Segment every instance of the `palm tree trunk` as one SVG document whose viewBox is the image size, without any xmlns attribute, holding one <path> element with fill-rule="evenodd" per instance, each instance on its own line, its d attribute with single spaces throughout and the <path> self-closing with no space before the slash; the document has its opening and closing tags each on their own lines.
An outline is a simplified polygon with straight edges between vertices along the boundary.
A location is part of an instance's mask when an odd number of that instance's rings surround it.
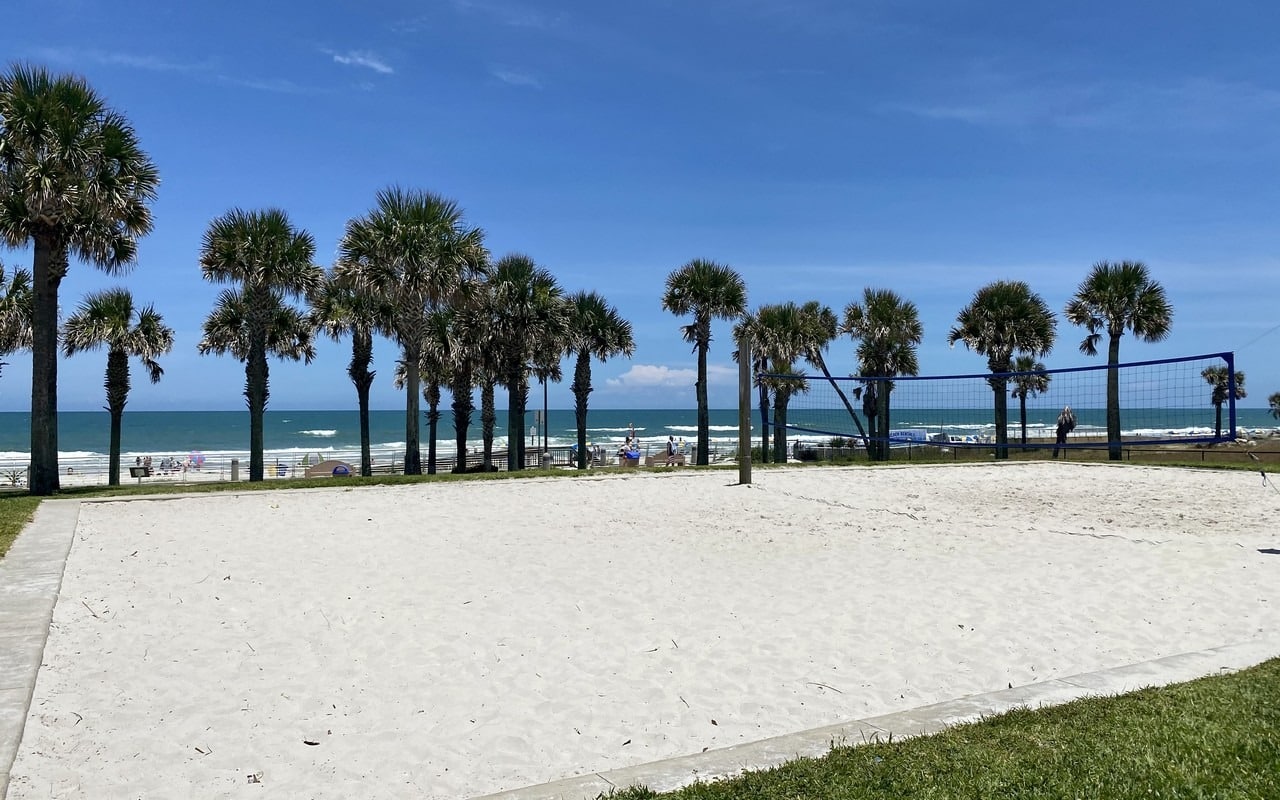
<svg viewBox="0 0 1280 800">
<path fill-rule="evenodd" d="M 508 384 L 509 407 L 508 412 L 508 471 L 525 470 L 524 421 L 527 404 L 527 379 L 522 376 L 511 380 Z"/>
<path fill-rule="evenodd" d="M 108 486 L 120 486 L 120 453 L 122 418 L 122 410 L 110 409 L 109 471 Z"/>
<path fill-rule="evenodd" d="M 486 472 L 493 470 L 493 443 L 496 424 L 495 393 L 495 383 L 492 378 L 486 376 L 483 382 L 481 390 L 481 399 L 482 409 L 481 413 L 483 446 L 483 467 Z"/>
<path fill-rule="evenodd" d="M 1215 409 L 1215 438 L 1220 438 L 1222 426 L 1222 402 L 1214 403 Z"/>
<path fill-rule="evenodd" d="M 1028 438 L 1027 435 L 1027 425 L 1026 404 L 1027 396 L 1025 391 L 1019 393 L 1021 434 L 1021 442 L 1024 453 L 1027 449 Z"/>
<path fill-rule="evenodd" d="M 427 418 L 428 422 L 428 449 L 427 474 L 434 475 L 437 471 L 437 441 L 438 425 L 440 417 L 439 407 L 440 397 L 440 388 L 438 382 L 434 379 L 430 379 L 427 384 L 425 392 L 428 404 Z"/>
<path fill-rule="evenodd" d="M 707 381 L 707 358 L 709 346 L 709 337 L 700 339 L 697 346 L 698 354 L 698 376 L 696 385 L 698 438 L 696 460 L 697 465 L 704 466 L 709 464 L 709 415 Z M 700 321 L 699 328 L 704 328 Z M 709 329 L 709 320 L 706 326 Z"/>
<path fill-rule="evenodd" d="M 995 459 L 1008 459 L 1007 404 L 1007 378 L 994 378 L 992 382 L 995 398 L 995 432 L 996 444 Z M 1004 371 L 1008 371 L 1006 366 Z"/>
<path fill-rule="evenodd" d="M 419 368 L 421 352 L 420 346 L 412 344 L 403 348 L 405 368 L 406 396 L 406 446 L 404 475 L 422 475 L 422 470 L 419 435 L 420 428 L 419 417 L 420 408 L 419 397 L 421 385 Z"/>
<path fill-rule="evenodd" d="M 774 417 L 776 428 L 776 433 L 774 439 L 774 462 L 784 465 L 787 461 L 787 438 L 786 434 L 787 414 L 791 392 L 785 389 L 781 389 L 776 393 Z"/>
<path fill-rule="evenodd" d="M 28 478 L 30 494 L 40 496 L 51 495 L 59 490 L 57 405 L 57 385 L 58 287 L 67 267 L 67 252 L 45 237 L 37 236 L 34 240 L 32 330 L 31 461 Z"/>
<path fill-rule="evenodd" d="M 769 434 L 770 422 L 770 396 L 768 387 L 762 382 L 758 384 L 759 390 L 759 402 L 762 421 L 761 430 L 761 463 L 768 463 L 770 438 Z"/>
<path fill-rule="evenodd" d="M 268 394 L 269 367 L 266 356 L 266 344 L 262 335 L 252 335 L 254 339 L 250 344 L 246 360 L 246 383 L 245 394 L 250 416 L 250 453 L 249 476 L 250 482 L 260 482 L 264 480 L 264 415 Z"/>
<path fill-rule="evenodd" d="M 820 352 L 817 352 L 815 356 L 816 363 L 829 383 L 838 395 L 858 430 L 863 440 L 864 448 L 870 456 L 868 436 L 847 396 L 834 379 L 827 366 Z"/>
<path fill-rule="evenodd" d="M 868 418 L 868 427 L 870 432 L 870 436 L 865 442 L 865 447 L 867 451 L 868 460 L 873 461 L 879 460 L 880 454 L 879 439 L 880 435 L 877 418 L 878 406 L 878 400 L 877 398 L 876 405 L 871 412 L 864 412 Z"/>
<path fill-rule="evenodd" d="M 372 475 L 372 465 L 370 433 L 369 400 L 370 390 L 375 374 L 368 369 L 372 359 L 372 335 L 368 328 L 357 328 L 353 332 L 353 353 L 348 372 L 356 388 L 358 397 L 361 450 L 361 476 L 368 477 Z"/>
<path fill-rule="evenodd" d="M 473 376 L 469 369 L 459 369 L 450 386 L 455 434 L 456 455 L 454 473 L 465 473 L 468 466 L 467 437 L 474 405 L 472 398 L 472 388 Z"/>
<path fill-rule="evenodd" d="M 887 462 L 890 458 L 890 394 L 889 381 L 882 381 L 877 398 L 880 407 L 878 416 L 880 428 L 879 444 L 880 450 L 880 460 Z"/>
<path fill-rule="evenodd" d="M 577 434 L 577 469 L 586 470 L 590 459 L 587 452 L 587 431 L 588 399 L 591 390 L 591 354 L 587 349 L 578 351 L 575 366 L 575 375 L 572 388 L 575 398 L 575 415 Z"/>
<path fill-rule="evenodd" d="M 361 475 L 369 478 L 372 474 L 372 463 L 370 433 L 370 409 L 369 404 L 370 386 L 366 384 L 357 386 L 361 448 Z"/>
<path fill-rule="evenodd" d="M 1119 400 L 1119 381 L 1118 377 L 1119 349 L 1121 333 L 1111 332 L 1110 337 L 1108 355 L 1107 392 L 1107 427 L 1109 460 L 1118 461 L 1122 459 L 1121 426 Z"/>
<path fill-rule="evenodd" d="M 127 397 L 129 390 L 129 370 L 127 353 L 121 349 L 111 349 L 108 354 L 105 383 L 108 409 L 110 416 L 109 467 L 108 485 L 113 486 L 120 486 L 120 459 L 122 415 L 127 402 Z"/>
</svg>

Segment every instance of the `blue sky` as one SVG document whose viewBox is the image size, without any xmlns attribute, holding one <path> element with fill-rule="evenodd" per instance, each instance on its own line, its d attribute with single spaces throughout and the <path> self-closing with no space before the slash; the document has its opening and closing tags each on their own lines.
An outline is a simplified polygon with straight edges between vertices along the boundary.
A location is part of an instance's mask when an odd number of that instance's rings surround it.
<svg viewBox="0 0 1280 800">
<path fill-rule="evenodd" d="M 621 3 L 501 0 L 208 3 L 64 0 L 10 0 L 0 44 L 4 61 L 23 60 L 81 74 L 133 123 L 162 175 L 153 233 L 141 242 L 138 266 L 122 280 L 76 264 L 60 291 L 65 311 L 89 291 L 124 283 L 141 303 L 153 303 L 177 332 L 163 382 L 152 387 L 136 369 L 130 409 L 242 409 L 243 368 L 231 358 L 197 355 L 200 327 L 220 288 L 201 280 L 197 251 L 207 223 L 230 208 L 280 207 L 316 237 L 318 262 L 330 265 L 346 219 L 367 212 L 378 190 L 394 183 L 451 196 L 481 228 L 495 256 L 523 251 L 553 272 L 566 290 L 599 290 L 635 325 L 636 354 L 594 366 L 596 408 L 692 407 L 694 357 L 659 302 L 667 274 L 696 256 L 726 263 L 745 276 L 751 304 L 817 299 L 840 311 L 868 286 L 892 289 L 918 305 L 924 326 L 922 375 L 982 371 L 985 359 L 945 340 L 957 312 L 989 280 L 1024 279 L 1058 312 L 1096 260 L 1143 260 L 1176 307 L 1172 336 L 1156 346 L 1125 338 L 1121 358 L 1131 361 L 1234 349 L 1255 406 L 1280 387 L 1280 180 L 1279 6 L 1270 2 L 864 2 L 749 0 Z M 345 374 L 350 344 L 323 342 L 312 366 L 271 362 L 271 409 L 354 408 L 354 391 Z M 60 409 L 100 409 L 105 354 L 85 354 L 61 362 Z M 713 406 L 735 405 L 728 323 L 717 323 L 711 354 Z M 18 354 L 0 377 L 0 411 L 29 408 L 30 356 Z M 378 343 L 373 407 L 403 408 L 403 396 L 390 385 L 397 348 Z M 1076 348 L 1084 332 L 1061 321 L 1050 368 L 1091 363 Z M 827 359 L 837 373 L 854 370 L 851 340 L 835 342 Z M 567 382 L 551 389 L 552 407 L 572 406 Z M 0 251 L 4 263 L 30 266 L 29 251 Z"/>
</svg>

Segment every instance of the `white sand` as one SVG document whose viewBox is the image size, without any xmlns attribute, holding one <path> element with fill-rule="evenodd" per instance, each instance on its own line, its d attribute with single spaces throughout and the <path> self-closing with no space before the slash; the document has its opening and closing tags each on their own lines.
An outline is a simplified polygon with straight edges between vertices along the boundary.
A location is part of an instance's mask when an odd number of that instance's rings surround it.
<svg viewBox="0 0 1280 800">
<path fill-rule="evenodd" d="M 1279 546 L 1277 493 L 1255 474 L 1061 464 L 757 471 L 755 487 L 739 487 L 730 472 L 274 492 L 84 505 L 22 746 L 13 770 L 9 798 L 84 797 L 461 797 L 701 751 L 967 695 L 1247 640 L 1280 641 L 1280 557 L 1258 551 Z"/>
</svg>

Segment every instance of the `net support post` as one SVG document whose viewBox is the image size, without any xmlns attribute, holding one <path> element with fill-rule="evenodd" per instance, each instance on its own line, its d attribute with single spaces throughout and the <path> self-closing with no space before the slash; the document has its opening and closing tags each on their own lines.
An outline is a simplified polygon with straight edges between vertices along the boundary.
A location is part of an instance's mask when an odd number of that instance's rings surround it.
<svg viewBox="0 0 1280 800">
<path fill-rule="evenodd" d="M 738 355 L 739 371 L 738 401 L 739 405 L 739 438 L 738 445 L 739 481 L 740 485 L 750 485 L 752 481 L 751 448 L 751 426 L 750 422 L 751 400 L 751 381 L 750 338 L 745 334 L 740 338 Z"/>
</svg>

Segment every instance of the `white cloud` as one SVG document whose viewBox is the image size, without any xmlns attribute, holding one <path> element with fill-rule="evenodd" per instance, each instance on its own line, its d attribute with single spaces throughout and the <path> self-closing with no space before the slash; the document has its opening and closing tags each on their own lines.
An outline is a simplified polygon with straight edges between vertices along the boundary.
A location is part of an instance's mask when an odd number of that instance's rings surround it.
<svg viewBox="0 0 1280 800">
<path fill-rule="evenodd" d="M 535 77 L 526 73 L 521 72 L 500 67 L 492 67 L 489 72 L 493 77 L 509 85 L 521 87 L 526 87 L 538 89 L 542 89 L 542 83 Z"/>
<path fill-rule="evenodd" d="M 607 383 L 610 388 L 642 389 L 669 388 L 691 389 L 697 380 L 697 370 L 693 368 L 674 368 L 662 365 L 633 364 L 626 372 L 616 378 L 607 379 Z M 708 365 L 708 385 L 732 385 L 736 383 L 738 374 L 737 368 L 718 365 Z"/>
<path fill-rule="evenodd" d="M 344 53 L 325 51 L 332 56 L 334 62 L 345 65 L 362 67 L 371 69 L 381 74 L 394 74 L 394 69 L 378 56 L 370 51 L 351 50 Z"/>
</svg>

